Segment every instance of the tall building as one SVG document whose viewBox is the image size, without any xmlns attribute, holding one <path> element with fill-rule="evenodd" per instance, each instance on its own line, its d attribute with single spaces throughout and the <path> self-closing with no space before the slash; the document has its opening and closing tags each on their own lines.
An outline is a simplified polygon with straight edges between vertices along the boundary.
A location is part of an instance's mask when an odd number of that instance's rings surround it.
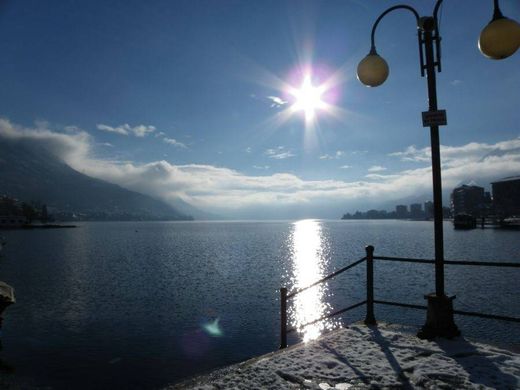
<svg viewBox="0 0 520 390">
<path fill-rule="evenodd" d="M 433 203 L 432 201 L 428 201 L 424 203 L 424 214 L 425 218 L 430 219 L 432 219 L 434 216 L 434 210 Z"/>
<path fill-rule="evenodd" d="M 466 214 L 478 217 L 484 213 L 485 205 L 484 188 L 474 185 L 463 185 L 454 189 L 451 195 L 451 203 L 454 216 L 460 214 Z"/>
<path fill-rule="evenodd" d="M 418 219 L 423 218 L 422 205 L 419 203 L 415 203 L 417 204 L 411 204 L 410 207 L 410 217 L 414 219 Z"/>
<path fill-rule="evenodd" d="M 520 216 L 520 176 L 513 177 L 508 177 L 492 183 L 493 201 L 496 213 L 500 216 L 504 217 L 515 216 Z"/>
<path fill-rule="evenodd" d="M 401 219 L 407 218 L 408 216 L 408 209 L 406 205 L 397 205 L 396 208 L 396 218 Z"/>
</svg>

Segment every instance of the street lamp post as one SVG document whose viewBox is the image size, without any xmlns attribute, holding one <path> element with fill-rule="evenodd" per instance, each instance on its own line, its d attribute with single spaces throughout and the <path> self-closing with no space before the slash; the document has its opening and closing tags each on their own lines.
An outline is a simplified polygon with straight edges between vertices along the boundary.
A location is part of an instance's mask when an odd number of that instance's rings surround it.
<svg viewBox="0 0 520 390">
<path fill-rule="evenodd" d="M 421 17 L 413 7 L 406 5 L 397 5 L 389 8 L 378 17 L 373 26 L 371 36 L 371 49 L 368 55 L 359 63 L 357 71 L 358 79 L 364 84 L 370 87 L 381 85 L 386 79 L 389 73 L 388 65 L 384 59 L 378 55 L 375 45 L 375 32 L 380 21 L 389 13 L 395 10 L 402 9 L 412 12 L 416 20 L 418 32 L 420 67 L 421 76 L 427 76 L 429 110 L 423 113 L 423 126 L 430 127 L 434 214 L 435 270 L 435 292 L 425 296 L 428 302 L 427 321 L 418 334 L 422 338 L 432 338 L 437 336 L 452 337 L 460 334 L 453 318 L 453 297 L 446 296 L 444 288 L 444 259 L 443 236 L 443 221 L 439 126 L 446 125 L 446 114 L 444 110 L 438 110 L 436 87 L 436 70 L 441 72 L 441 62 L 440 39 L 437 14 L 443 0 L 437 0 L 432 16 Z M 504 17 L 499 9 L 498 0 L 494 0 L 494 12 L 492 20 L 483 30 L 479 39 L 479 48 L 484 55 L 493 59 L 500 59 L 508 57 L 514 53 L 520 45 L 520 25 L 513 20 Z"/>
</svg>

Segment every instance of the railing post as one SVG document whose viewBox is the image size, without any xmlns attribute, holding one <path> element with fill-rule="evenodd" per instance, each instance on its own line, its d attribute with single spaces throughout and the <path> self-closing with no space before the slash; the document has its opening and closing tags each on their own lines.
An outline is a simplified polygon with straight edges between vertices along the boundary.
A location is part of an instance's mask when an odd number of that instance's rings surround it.
<svg viewBox="0 0 520 390">
<path fill-rule="evenodd" d="M 374 312 L 374 297 L 373 274 L 373 260 L 374 246 L 370 245 L 366 247 L 366 263 L 367 267 L 366 272 L 366 287 L 367 291 L 366 296 L 366 316 L 364 322 L 367 325 L 375 325 L 376 323 Z"/>
<path fill-rule="evenodd" d="M 287 288 L 283 287 L 280 290 L 280 321 L 281 319 L 280 335 L 281 339 L 280 344 L 280 349 L 287 348 Z"/>
</svg>

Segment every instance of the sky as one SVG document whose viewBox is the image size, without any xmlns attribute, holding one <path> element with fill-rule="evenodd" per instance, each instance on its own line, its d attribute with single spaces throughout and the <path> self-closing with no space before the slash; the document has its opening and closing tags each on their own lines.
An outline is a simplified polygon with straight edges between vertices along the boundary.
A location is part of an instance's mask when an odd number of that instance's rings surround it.
<svg viewBox="0 0 520 390">
<path fill-rule="evenodd" d="M 389 62 L 390 78 L 379 88 L 366 88 L 356 78 L 356 65 L 369 52 L 371 26 L 381 11 L 400 2 L 387 0 L 267 1 L 146 1 L 0 0 L 0 136 L 28 138 L 50 149 L 79 171 L 173 203 L 180 199 L 200 209 L 227 218 L 339 218 L 343 213 L 375 207 L 391 209 L 396 203 L 431 200 L 429 129 L 422 126 L 421 112 L 428 110 L 426 79 L 420 76 L 415 21 L 411 13 L 400 10 L 385 16 L 376 33 L 377 52 Z M 483 57 L 477 47 L 478 35 L 492 17 L 492 1 L 445 0 L 441 9 L 442 72 L 437 75 L 439 108 L 447 110 L 448 125 L 440 130 L 444 188 L 446 197 L 456 184 L 473 182 L 488 187 L 491 181 L 520 173 L 520 116 L 518 93 L 520 86 L 520 52 L 500 62 Z M 520 21 L 520 3 L 515 0 L 501 0 L 503 15 Z M 435 2 L 428 0 L 408 1 L 422 15 L 431 15 Z"/>
</svg>

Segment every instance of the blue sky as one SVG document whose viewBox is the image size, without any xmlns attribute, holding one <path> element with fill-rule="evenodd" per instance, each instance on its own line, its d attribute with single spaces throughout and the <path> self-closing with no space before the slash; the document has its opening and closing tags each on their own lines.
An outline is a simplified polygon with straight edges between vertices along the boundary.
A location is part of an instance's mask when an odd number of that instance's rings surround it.
<svg viewBox="0 0 520 390">
<path fill-rule="evenodd" d="M 368 53 L 372 24 L 380 13 L 397 1 L 69 1 L 0 1 L 0 7 L 0 114 L 4 135 L 32 137 L 38 142 L 64 142 L 71 149 L 62 155 L 75 169 L 172 202 L 178 197 L 199 208 L 238 218 L 313 216 L 330 217 L 407 198 L 431 198 L 428 155 L 429 131 L 421 125 L 421 112 L 427 109 L 426 80 L 419 75 L 416 29 L 412 15 L 403 11 L 390 14 L 381 22 L 376 37 L 378 51 L 390 65 L 390 77 L 381 87 L 368 89 L 355 79 L 357 63 Z M 501 62 L 484 58 L 477 49 L 478 34 L 491 18 L 493 1 L 445 0 L 442 10 L 443 70 L 438 76 L 439 107 L 448 111 L 448 126 L 441 128 L 445 191 L 460 182 L 475 181 L 484 185 L 495 179 L 520 172 L 519 53 Z M 338 117 L 319 109 L 311 126 L 307 123 L 301 110 L 279 121 L 295 99 L 282 85 L 298 88 L 310 71 L 313 85 L 334 81 L 322 99 L 337 107 Z M 520 2 L 513 0 L 501 0 L 503 14 L 520 21 Z M 422 15 L 430 15 L 435 1 L 409 1 Z"/>
</svg>

